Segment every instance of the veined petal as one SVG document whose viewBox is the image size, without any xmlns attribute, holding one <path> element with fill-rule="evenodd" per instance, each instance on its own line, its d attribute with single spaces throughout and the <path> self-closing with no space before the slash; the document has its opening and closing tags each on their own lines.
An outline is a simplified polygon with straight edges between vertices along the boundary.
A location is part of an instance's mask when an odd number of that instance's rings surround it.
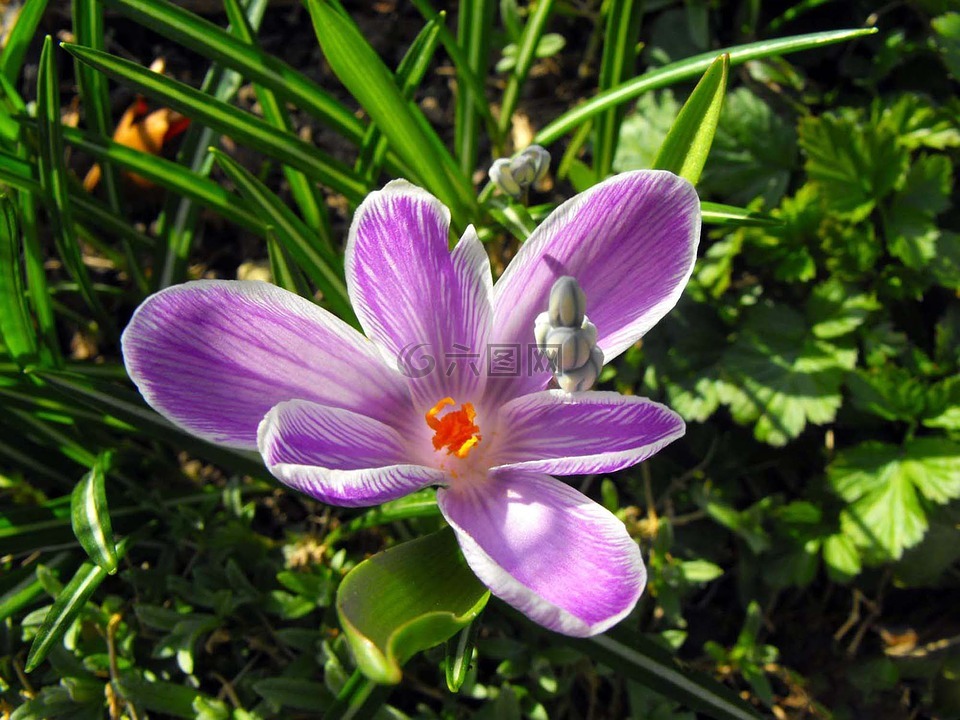
<svg viewBox="0 0 960 720">
<path fill-rule="evenodd" d="M 207 440 L 245 449 L 256 449 L 257 426 L 269 409 L 283 400 L 301 398 L 356 411 L 401 426 L 409 420 L 409 394 L 403 376 L 384 365 L 372 344 L 344 322 L 309 301 L 264 282 L 202 280 L 171 287 L 148 298 L 136 311 L 122 336 L 122 350 L 128 374 L 151 406 L 174 423 Z"/>
<path fill-rule="evenodd" d="M 646 583 L 646 573 L 638 545 L 628 534 L 623 523 L 611 513 L 571 487 L 551 477 L 527 471 L 506 469 L 493 472 L 485 483 L 438 490 L 438 506 L 456 534 L 468 564 L 493 593 L 545 627 L 569 635 L 583 637 L 601 633 L 621 620 L 633 609 Z"/>
<path fill-rule="evenodd" d="M 503 466 L 561 475 L 611 472 L 642 462 L 685 433 L 685 424 L 681 417 L 665 406 L 645 398 L 610 392 L 567 393 L 559 390 L 549 390 L 520 397 L 502 406 L 499 418 L 500 443 L 496 449 L 497 462 Z"/>
<path fill-rule="evenodd" d="M 481 387 L 484 349 L 490 325 L 492 289 L 488 259 L 471 226 L 452 254 L 448 245 L 450 213 L 434 196 L 400 179 L 369 195 L 355 213 L 346 249 L 345 266 L 348 292 L 364 330 L 383 350 L 386 360 L 411 378 L 411 386 L 420 409 L 428 408 L 446 395 L 474 400 Z"/>
<path fill-rule="evenodd" d="M 345 410 L 327 407 L 310 402 L 296 400 L 278 404 L 264 418 L 259 427 L 258 436 L 259 449 L 270 472 L 284 483 L 328 504 L 353 507 L 374 505 L 404 496 L 428 485 L 445 483 L 447 477 L 442 471 L 410 463 L 409 443 L 393 428 L 375 419 Z"/>
<path fill-rule="evenodd" d="M 700 201 L 691 183 L 667 171 L 639 171 L 620 174 L 598 184 L 561 205 L 532 234 L 494 287 L 493 343 L 520 343 L 525 349 L 532 342 L 535 317 L 547 308 L 550 289 L 558 278 L 567 274 L 577 279 L 587 296 L 586 314 L 598 329 L 598 343 L 608 363 L 640 338 L 675 305 L 693 270 L 700 233 Z M 515 381 L 501 381 L 490 389 L 502 397 L 516 396 L 544 388 L 551 374 L 532 366 L 526 352 L 524 368 Z"/>
</svg>

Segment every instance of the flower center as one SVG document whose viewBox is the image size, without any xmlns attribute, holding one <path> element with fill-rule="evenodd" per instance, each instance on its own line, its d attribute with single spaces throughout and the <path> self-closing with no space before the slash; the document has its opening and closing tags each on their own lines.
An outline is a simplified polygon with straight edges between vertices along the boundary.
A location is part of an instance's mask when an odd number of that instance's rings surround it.
<svg viewBox="0 0 960 720">
<path fill-rule="evenodd" d="M 465 459 L 470 452 L 481 440 L 478 427 L 474 422 L 476 415 L 476 411 L 471 403 L 463 403 L 459 410 L 448 410 L 441 418 L 440 414 L 445 407 L 456 405 L 455 401 L 450 397 L 445 397 L 426 413 L 425 417 L 427 425 L 434 431 L 432 442 L 436 451 L 446 448 L 448 454 Z"/>
</svg>

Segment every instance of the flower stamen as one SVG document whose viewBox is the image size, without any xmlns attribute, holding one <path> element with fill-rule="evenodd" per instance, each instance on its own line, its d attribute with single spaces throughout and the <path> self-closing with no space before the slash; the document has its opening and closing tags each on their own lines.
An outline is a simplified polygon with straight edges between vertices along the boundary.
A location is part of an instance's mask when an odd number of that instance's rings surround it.
<svg viewBox="0 0 960 720">
<path fill-rule="evenodd" d="M 439 414 L 445 407 L 456 405 L 455 401 L 450 397 L 445 397 L 438 402 L 425 415 L 426 423 L 435 432 L 432 441 L 434 448 L 438 451 L 446 447 L 447 453 L 462 459 L 467 457 L 469 453 L 481 440 L 479 428 L 474 422 L 477 413 L 471 403 L 462 403 L 460 410 L 450 410 L 439 418 Z"/>
</svg>

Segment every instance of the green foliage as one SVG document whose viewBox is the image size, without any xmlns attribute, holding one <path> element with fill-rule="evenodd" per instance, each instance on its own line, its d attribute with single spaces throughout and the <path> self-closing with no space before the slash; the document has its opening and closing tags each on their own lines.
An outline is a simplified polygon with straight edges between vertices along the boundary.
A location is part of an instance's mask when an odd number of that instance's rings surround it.
<svg viewBox="0 0 960 720">
<path fill-rule="evenodd" d="M 790 715 L 801 698 L 808 716 L 955 715 L 957 664 L 941 623 L 956 592 L 960 506 L 960 219 L 953 190 L 960 138 L 958 14 L 939 0 L 877 8 L 860 0 L 829 7 L 855 28 L 875 13 L 877 29 L 825 28 L 817 3 L 641 2 L 568 3 L 466 0 L 441 13 L 425 0 L 383 34 L 379 10 L 327 0 L 307 2 L 314 28 L 262 0 L 227 0 L 225 17 L 203 17 L 167 0 L 73 1 L 70 15 L 43 15 L 47 2 L 29 0 L 8 35 L 0 61 L 0 690 L 0 706 L 14 718 L 170 717 L 251 720 L 295 716 L 456 718 L 625 717 L 666 720 Z M 352 209 L 390 176 L 422 183 L 452 207 L 455 227 L 476 224 L 497 272 L 553 206 L 617 170 L 668 167 L 699 183 L 705 226 L 697 268 L 677 309 L 603 373 L 609 387 L 663 401 L 688 420 L 687 435 L 636 470 L 571 481 L 622 519 L 647 559 L 648 587 L 636 612 L 601 638 L 575 640 L 547 634 L 494 599 L 468 571 L 429 489 L 370 510 L 325 507 L 277 485 L 254 454 L 211 445 L 185 433 L 153 412 L 128 383 L 119 353 L 119 329 L 148 292 L 194 277 L 232 277 L 243 260 L 271 270 L 273 280 L 352 322 L 342 271 L 342 248 Z M 476 189 L 492 159 L 531 139 L 516 111 L 528 115 L 534 141 L 565 152 L 531 206 Z M 111 140 L 113 125 L 133 92 L 191 117 L 188 133 L 158 155 Z M 898 626 L 909 626 L 928 645 L 879 647 Z M 93 160 L 103 167 L 103 184 L 91 194 L 78 181 Z M 173 68 L 168 76 L 148 70 L 157 37 Z M 135 189 L 130 172 L 155 184 Z"/>
</svg>

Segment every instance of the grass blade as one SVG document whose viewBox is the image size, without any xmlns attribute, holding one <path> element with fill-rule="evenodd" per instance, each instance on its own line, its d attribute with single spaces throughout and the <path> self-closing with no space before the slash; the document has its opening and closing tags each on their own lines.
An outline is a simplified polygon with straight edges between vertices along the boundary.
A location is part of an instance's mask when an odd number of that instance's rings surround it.
<svg viewBox="0 0 960 720">
<path fill-rule="evenodd" d="M 457 225 L 464 225 L 478 216 L 478 208 L 471 183 L 460 171 L 455 162 L 416 106 L 406 101 L 395 83 L 393 75 L 353 23 L 322 0 L 308 0 L 308 6 L 321 47 L 333 71 L 387 137 L 395 151 L 412 167 L 418 168 L 425 186 L 451 209 Z"/>
<path fill-rule="evenodd" d="M 463 0 L 458 11 L 458 37 L 460 46 L 464 49 L 470 69 L 478 76 L 486 77 L 488 68 L 496 4 L 493 0 Z M 455 153 L 458 158 L 461 170 L 469 178 L 476 167 L 478 159 L 478 143 L 481 133 L 480 126 L 482 119 L 477 109 L 477 101 L 469 85 L 458 78 L 455 111 Z"/>
<path fill-rule="evenodd" d="M 0 193 L 0 335 L 8 353 L 21 367 L 32 362 L 36 358 L 37 348 L 34 329 L 25 300 L 20 247 L 20 233 L 15 204 L 6 194 Z"/>
<path fill-rule="evenodd" d="M 616 87 L 634 74 L 641 22 L 643 15 L 643 2 L 639 0 L 612 0 L 607 11 L 604 46 L 598 82 L 599 91 L 603 92 Z M 595 177 L 602 179 L 611 172 L 619 135 L 620 124 L 624 113 L 624 108 L 614 108 L 599 114 L 595 120 L 595 127 L 593 157 Z"/>
<path fill-rule="evenodd" d="M 427 24 L 416 37 L 397 68 L 396 81 L 404 98 L 411 101 L 433 58 L 437 45 L 445 14 L 441 13 Z M 388 146 L 388 140 L 374 123 L 367 130 L 355 168 L 358 172 L 362 172 L 371 185 L 376 181 Z"/>
<path fill-rule="evenodd" d="M 47 6 L 47 0 L 31 0 L 22 5 L 20 12 L 15 25 L 9 35 L 0 55 L 0 72 L 11 84 L 15 83 L 21 71 L 28 46 L 36 35 L 37 29 Z"/>
<path fill-rule="evenodd" d="M 644 74 L 609 91 L 601 93 L 551 122 L 536 135 L 533 142 L 545 146 L 556 141 L 565 134 L 598 113 L 618 106 L 633 99 L 646 92 L 694 79 L 706 71 L 719 52 L 712 51 L 666 65 Z M 773 40 L 767 40 L 721 49 L 719 53 L 730 55 L 730 66 L 737 66 L 749 61 L 807 50 L 846 41 L 876 33 L 876 28 L 864 28 L 814 33 Z"/>
<path fill-rule="evenodd" d="M 776 217 L 742 208 L 718 203 L 701 202 L 701 215 L 703 223 L 726 226 L 778 226 L 783 225 L 783 221 Z"/>
<path fill-rule="evenodd" d="M 352 200 L 357 202 L 364 196 L 366 188 L 350 169 L 317 148 L 295 137 L 282 135 L 264 121 L 189 86 L 162 76 L 132 62 L 98 51 L 78 45 L 63 43 L 62 47 L 85 63 L 113 78 L 131 85 L 144 94 L 252 148 L 297 168 Z"/>
<path fill-rule="evenodd" d="M 332 250 L 335 246 L 329 221 L 329 215 L 323 198 L 313 183 L 300 172 L 285 164 L 282 169 L 290 188 L 291 196 L 298 207 L 304 222 L 326 247 Z M 293 134 L 293 127 L 286 109 L 273 91 L 261 85 L 255 85 L 254 89 L 265 119 L 270 125 L 287 134 Z M 238 0 L 225 0 L 224 4 L 230 23 L 230 31 L 244 42 L 254 47 L 258 47 L 254 24 L 242 13 Z M 364 139 L 371 131 L 371 127 L 367 127 Z M 263 0 L 257 0 L 261 4 L 265 4 Z"/>
<path fill-rule="evenodd" d="M 105 6 L 119 11 L 154 31 L 213 61 L 235 70 L 245 77 L 272 90 L 354 143 L 360 143 L 364 130 L 363 124 L 345 107 L 339 103 L 316 83 L 277 58 L 246 43 L 238 36 L 232 35 L 222 28 L 164 0 L 102 0 Z"/>
<path fill-rule="evenodd" d="M 38 73 L 37 88 L 37 114 L 39 134 L 39 166 L 40 184 L 49 200 L 48 214 L 58 251 L 66 269 L 77 283 L 82 297 L 106 330 L 111 328 L 112 321 L 103 308 L 95 294 L 92 283 L 83 262 L 81 251 L 72 232 L 73 223 L 67 188 L 67 173 L 64 163 L 64 150 L 60 116 L 60 95 L 54 46 L 51 37 L 47 36 L 44 41 Z"/>
<path fill-rule="evenodd" d="M 518 45 L 516 63 L 509 79 L 501 101 L 501 109 L 498 126 L 501 134 L 505 134 L 510 127 L 512 116 L 519 100 L 520 92 L 535 58 L 535 54 L 547 22 L 553 10 L 553 0 L 540 0 L 525 26 L 522 37 Z"/>
<path fill-rule="evenodd" d="M 669 170 L 693 183 L 697 183 L 708 156 L 717 128 L 726 90 L 729 66 L 729 55 L 724 54 L 718 57 L 710 66 L 684 105 L 664 141 L 653 164 L 653 168 Z"/>
<path fill-rule="evenodd" d="M 340 258 L 313 241 L 312 233 L 281 200 L 247 170 L 223 152 L 211 149 L 219 165 L 260 215 L 265 225 L 269 226 L 276 237 L 296 261 L 300 268 L 323 293 L 326 300 L 338 315 L 357 326 L 357 322 L 348 298 Z"/>
<path fill-rule="evenodd" d="M 159 220 L 157 252 L 160 268 L 156 283 L 157 289 L 161 289 L 186 279 L 186 269 L 200 217 L 200 206 L 189 197 L 171 195 L 166 200 Z M 188 127 L 177 155 L 177 162 L 203 177 L 208 177 L 214 161 L 207 151 L 208 146 L 217 144 L 217 135 L 213 129 L 194 122 Z M 229 102 L 240 88 L 243 79 L 239 73 L 215 63 L 209 68 L 201 86 L 201 91 L 209 93 L 217 100 Z M 267 0 L 249 0 L 246 5 L 251 21 L 258 28 L 266 7 Z M 239 14 L 247 20 L 242 10 Z M 232 33 L 236 27 L 230 27 Z"/>
<path fill-rule="evenodd" d="M 42 662 L 79 614 L 90 597 L 108 575 L 104 568 L 85 560 L 57 597 L 45 617 L 30 649 L 25 666 L 26 672 L 31 672 Z M 120 558 L 125 554 L 128 543 L 126 537 L 117 547 L 117 553 Z"/>
<path fill-rule="evenodd" d="M 277 240 L 273 232 L 269 232 L 267 238 L 267 248 L 273 282 L 280 287 L 303 297 L 310 297 L 310 292 L 302 273 L 284 248 Z"/>
<path fill-rule="evenodd" d="M 48 367 L 62 367 L 63 361 L 57 334 L 56 322 L 51 301 L 44 264 L 46 257 L 40 243 L 37 226 L 36 195 L 29 192 L 20 192 L 20 215 L 24 257 L 24 261 L 29 303 L 39 331 L 40 347 L 40 365 Z"/>
<path fill-rule="evenodd" d="M 118 557 L 105 492 L 105 478 L 106 468 L 109 464 L 109 454 L 101 454 L 96 462 L 75 487 L 71 496 L 71 522 L 74 534 L 88 555 L 98 566 L 109 574 L 113 574 L 117 571 Z"/>
</svg>

